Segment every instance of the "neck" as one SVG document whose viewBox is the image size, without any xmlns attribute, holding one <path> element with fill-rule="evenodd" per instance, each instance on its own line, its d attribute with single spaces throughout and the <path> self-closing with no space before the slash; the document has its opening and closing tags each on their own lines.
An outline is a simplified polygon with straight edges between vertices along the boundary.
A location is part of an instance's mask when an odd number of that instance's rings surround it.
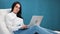
<svg viewBox="0 0 60 34">
<path fill-rule="evenodd" d="M 14 12 L 14 11 L 12 12 L 16 14 L 18 14 Z"/>
<path fill-rule="evenodd" d="M 16 11 L 13 11 L 13 13 L 17 14 Z"/>
</svg>

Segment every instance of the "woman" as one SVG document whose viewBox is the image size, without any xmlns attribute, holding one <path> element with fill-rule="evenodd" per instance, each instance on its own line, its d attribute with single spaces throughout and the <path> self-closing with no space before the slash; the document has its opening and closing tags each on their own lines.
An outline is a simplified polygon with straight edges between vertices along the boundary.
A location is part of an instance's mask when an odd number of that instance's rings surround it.
<svg viewBox="0 0 60 34">
<path fill-rule="evenodd" d="M 13 34 L 30 34 L 28 33 L 33 34 L 53 34 L 53 32 L 44 28 L 41 27 L 36 25 L 31 27 L 27 29 L 26 28 L 29 26 L 23 24 L 23 19 L 21 15 L 21 4 L 18 2 L 14 2 L 12 6 L 12 9 L 10 13 L 6 15 L 6 24 L 9 31 Z M 26 30 L 20 30 L 22 29 L 26 29 Z M 16 33 L 17 31 L 18 33 Z M 18 32 L 18 31 L 19 31 L 20 32 Z M 24 32 L 21 32 L 22 31 Z"/>
<path fill-rule="evenodd" d="M 12 6 L 12 9 L 10 13 L 6 15 L 6 22 L 7 28 L 8 28 L 10 32 L 16 31 L 20 29 L 24 29 L 28 27 L 27 26 L 23 24 L 23 19 L 21 15 L 21 4 L 18 2 L 14 2 Z"/>
</svg>

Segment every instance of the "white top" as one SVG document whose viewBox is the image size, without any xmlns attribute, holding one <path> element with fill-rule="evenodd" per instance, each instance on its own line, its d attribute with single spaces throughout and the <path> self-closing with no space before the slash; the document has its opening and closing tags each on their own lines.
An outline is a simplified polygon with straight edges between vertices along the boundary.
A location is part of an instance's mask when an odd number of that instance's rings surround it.
<svg viewBox="0 0 60 34">
<path fill-rule="evenodd" d="M 23 26 L 21 25 L 25 25 L 23 23 L 23 19 L 22 19 L 18 17 L 17 17 L 15 13 L 12 12 L 6 15 L 6 22 L 7 28 L 11 31 L 16 31 L 18 30 Z"/>
</svg>

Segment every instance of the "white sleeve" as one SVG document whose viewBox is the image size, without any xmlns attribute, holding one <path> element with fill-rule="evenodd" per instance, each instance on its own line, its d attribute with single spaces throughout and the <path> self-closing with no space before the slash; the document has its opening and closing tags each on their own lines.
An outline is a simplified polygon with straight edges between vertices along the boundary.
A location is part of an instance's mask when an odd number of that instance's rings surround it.
<svg viewBox="0 0 60 34">
<path fill-rule="evenodd" d="M 24 23 L 23 19 L 18 19 L 21 21 L 19 21 L 21 25 L 21 26 L 25 24 Z"/>
<path fill-rule="evenodd" d="M 7 28 L 11 31 L 15 31 L 21 28 L 23 26 L 18 26 L 13 24 L 13 18 L 14 20 L 13 16 L 11 16 L 7 15 L 6 18 L 6 22 Z"/>
</svg>

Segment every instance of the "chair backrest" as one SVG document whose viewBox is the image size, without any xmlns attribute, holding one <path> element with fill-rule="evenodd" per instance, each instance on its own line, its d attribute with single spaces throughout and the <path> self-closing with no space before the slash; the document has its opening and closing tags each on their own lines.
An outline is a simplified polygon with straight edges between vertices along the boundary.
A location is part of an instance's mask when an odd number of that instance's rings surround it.
<svg viewBox="0 0 60 34">
<path fill-rule="evenodd" d="M 6 26 L 5 21 L 5 15 L 9 13 L 11 9 L 0 9 L 0 34 L 13 34 L 10 32 L 9 31 Z"/>
</svg>

